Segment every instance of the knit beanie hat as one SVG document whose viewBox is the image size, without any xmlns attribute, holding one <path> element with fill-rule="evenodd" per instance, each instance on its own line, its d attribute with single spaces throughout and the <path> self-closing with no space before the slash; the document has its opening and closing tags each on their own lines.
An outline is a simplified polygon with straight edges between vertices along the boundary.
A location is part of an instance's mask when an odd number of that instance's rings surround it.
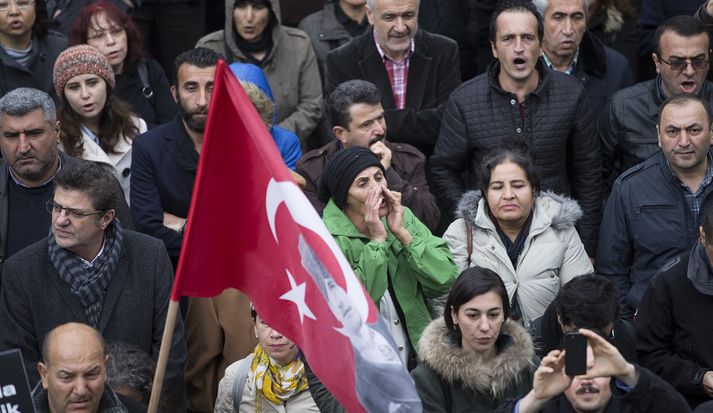
<svg viewBox="0 0 713 413">
<path fill-rule="evenodd" d="M 76 76 L 86 74 L 93 74 L 103 78 L 112 90 L 115 86 L 115 78 L 114 73 L 106 57 L 94 47 L 83 44 L 68 48 L 61 53 L 57 58 L 54 66 L 53 77 L 56 92 L 58 97 L 62 98 L 65 86 L 70 79 Z"/>
<path fill-rule="evenodd" d="M 384 168 L 379 159 L 370 149 L 362 147 L 351 147 L 339 151 L 330 158 L 325 167 L 322 173 L 319 187 L 318 196 L 321 201 L 325 203 L 331 198 L 340 209 L 344 209 L 346 202 L 349 189 L 355 178 L 360 172 L 369 167 L 374 166 L 379 167 L 385 175 Z"/>
</svg>

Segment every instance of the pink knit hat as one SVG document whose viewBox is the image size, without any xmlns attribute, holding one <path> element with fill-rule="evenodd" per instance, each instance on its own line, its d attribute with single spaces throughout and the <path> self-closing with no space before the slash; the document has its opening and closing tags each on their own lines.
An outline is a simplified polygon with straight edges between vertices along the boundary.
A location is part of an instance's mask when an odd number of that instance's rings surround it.
<svg viewBox="0 0 713 413">
<path fill-rule="evenodd" d="M 84 74 L 93 74 L 103 78 L 112 90 L 115 86 L 115 78 L 114 73 L 108 61 L 104 55 L 95 48 L 85 44 L 69 47 L 61 53 L 57 58 L 54 66 L 53 77 L 56 92 L 58 97 L 62 98 L 65 85 L 73 77 Z"/>
</svg>

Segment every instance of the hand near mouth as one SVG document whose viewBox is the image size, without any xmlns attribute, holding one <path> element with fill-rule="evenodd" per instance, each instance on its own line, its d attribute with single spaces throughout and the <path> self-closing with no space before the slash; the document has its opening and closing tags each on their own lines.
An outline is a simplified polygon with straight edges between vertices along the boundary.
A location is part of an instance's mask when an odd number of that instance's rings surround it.
<svg viewBox="0 0 713 413">
<path fill-rule="evenodd" d="M 380 187 L 373 187 L 369 189 L 364 205 L 365 209 L 364 216 L 364 220 L 369 238 L 375 241 L 385 241 L 387 237 L 387 233 L 383 223 L 380 218 L 379 212 L 383 199 Z"/>
</svg>

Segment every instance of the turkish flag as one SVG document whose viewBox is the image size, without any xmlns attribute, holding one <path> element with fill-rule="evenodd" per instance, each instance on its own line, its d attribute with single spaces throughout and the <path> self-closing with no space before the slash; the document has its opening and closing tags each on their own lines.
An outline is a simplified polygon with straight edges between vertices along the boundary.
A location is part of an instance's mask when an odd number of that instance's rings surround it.
<svg viewBox="0 0 713 413">
<path fill-rule="evenodd" d="M 395 344 L 383 325 L 376 308 L 316 212 L 293 180 L 265 126 L 238 82 L 222 60 L 217 68 L 205 134 L 185 237 L 171 300 L 177 301 L 182 295 L 202 297 L 215 296 L 226 288 L 234 287 L 247 294 L 264 320 L 298 345 L 317 376 L 349 412 L 421 412 L 421 404 L 410 376 L 399 359 Z"/>
</svg>

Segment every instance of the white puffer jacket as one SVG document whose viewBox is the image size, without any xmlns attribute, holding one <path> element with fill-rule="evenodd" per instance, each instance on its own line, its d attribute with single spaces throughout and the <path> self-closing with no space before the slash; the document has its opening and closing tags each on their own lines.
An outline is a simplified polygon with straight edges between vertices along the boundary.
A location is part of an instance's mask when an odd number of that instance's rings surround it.
<svg viewBox="0 0 713 413">
<path fill-rule="evenodd" d="M 518 260 L 517 270 L 514 269 L 496 229 L 487 212 L 485 203 L 479 191 L 469 191 L 460 200 L 458 210 L 458 218 L 449 227 L 444 235 L 460 273 L 466 268 L 468 258 L 466 228 L 466 219 L 473 230 L 471 266 L 479 266 L 493 270 L 504 280 L 511 301 L 516 293 L 522 313 L 522 321 L 526 327 L 535 319 L 541 316 L 549 304 L 555 297 L 560 287 L 575 277 L 592 272 L 593 268 L 574 225 L 583 213 L 575 200 L 549 192 L 543 192 L 536 198 L 530 231 Z"/>
</svg>

